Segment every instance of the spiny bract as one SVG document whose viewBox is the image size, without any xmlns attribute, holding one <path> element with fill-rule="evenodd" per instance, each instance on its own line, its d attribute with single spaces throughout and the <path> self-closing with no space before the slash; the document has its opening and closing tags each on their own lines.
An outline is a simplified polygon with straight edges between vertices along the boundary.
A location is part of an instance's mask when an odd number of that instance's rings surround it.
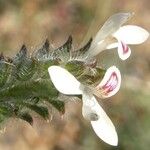
<svg viewBox="0 0 150 150">
<path fill-rule="evenodd" d="M 39 49 L 34 51 L 29 57 L 26 46 L 24 44 L 14 58 L 4 57 L 2 53 L 0 56 L 0 123 L 7 119 L 11 117 L 15 117 L 20 118 L 26 121 L 32 125 L 33 121 L 30 111 L 31 110 L 39 114 L 42 118 L 47 119 L 49 118 L 49 113 L 47 103 L 49 103 L 59 111 L 59 112 L 64 113 L 65 111 L 65 105 L 63 100 L 59 98 L 59 92 L 55 88 L 49 77 L 48 71 L 48 67 L 55 65 L 63 66 L 64 67 L 82 82 L 87 85 L 96 83 L 99 79 L 103 77 L 103 76 L 106 71 L 96 66 L 96 60 L 86 61 L 87 51 L 91 45 L 92 39 L 90 39 L 86 45 L 78 50 L 74 50 L 72 47 L 72 38 L 70 35 L 68 39 L 62 46 L 58 47 L 60 48 L 53 49 L 46 38 L 44 45 Z"/>
</svg>

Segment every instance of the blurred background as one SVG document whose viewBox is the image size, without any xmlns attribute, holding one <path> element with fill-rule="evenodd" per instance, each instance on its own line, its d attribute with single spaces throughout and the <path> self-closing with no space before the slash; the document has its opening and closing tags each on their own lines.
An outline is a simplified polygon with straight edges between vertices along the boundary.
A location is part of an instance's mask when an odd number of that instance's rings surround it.
<svg viewBox="0 0 150 150">
<path fill-rule="evenodd" d="M 13 118 L 4 124 L 0 133 L 0 150 L 149 150 L 150 148 L 150 38 L 145 43 L 137 46 L 131 46 L 132 50 L 132 56 L 125 62 L 120 61 L 115 50 L 102 52 L 99 56 L 99 64 L 103 67 L 107 67 L 113 64 L 117 65 L 122 72 L 122 85 L 120 91 L 114 97 L 99 102 L 104 108 L 116 127 L 119 138 L 119 147 L 114 147 L 110 146 L 101 141 L 95 134 L 92 129 L 89 122 L 84 119 L 81 114 L 81 102 L 75 101 L 71 101 L 66 104 L 66 112 L 64 116 L 61 116 L 56 110 L 50 109 L 53 115 L 51 117 L 49 122 L 44 121 L 34 113 L 34 125 L 32 127 L 25 122 Z M 92 36 L 97 32 L 109 16 L 119 12 L 134 12 L 135 14 L 133 18 L 127 23 L 141 26 L 150 31 L 150 0 L 66 0 L 0 0 L 0 51 L 9 56 L 14 56 L 15 54 L 20 48 L 22 44 L 26 44 L 30 52 L 40 47 L 47 37 L 54 47 L 56 47 L 64 43 L 69 35 L 73 36 L 75 49 L 81 46 Z"/>
</svg>

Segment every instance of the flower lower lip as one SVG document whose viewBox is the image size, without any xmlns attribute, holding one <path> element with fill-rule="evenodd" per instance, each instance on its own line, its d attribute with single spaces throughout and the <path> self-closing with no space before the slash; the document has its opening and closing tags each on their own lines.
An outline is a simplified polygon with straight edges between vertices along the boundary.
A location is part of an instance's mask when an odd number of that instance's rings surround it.
<svg viewBox="0 0 150 150">
<path fill-rule="evenodd" d="M 97 121 L 99 118 L 99 116 L 95 113 L 91 113 L 90 116 L 90 121 Z"/>
<path fill-rule="evenodd" d="M 110 77 L 108 81 L 107 81 L 105 85 L 102 86 L 102 88 L 107 92 L 105 93 L 109 93 L 113 91 L 116 87 L 118 83 L 118 78 L 115 72 L 113 72 Z"/>
</svg>

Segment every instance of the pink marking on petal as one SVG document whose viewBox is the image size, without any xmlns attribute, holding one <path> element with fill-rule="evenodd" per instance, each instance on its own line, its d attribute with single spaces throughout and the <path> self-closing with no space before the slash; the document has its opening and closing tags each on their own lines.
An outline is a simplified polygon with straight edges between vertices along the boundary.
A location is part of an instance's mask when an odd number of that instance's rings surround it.
<svg viewBox="0 0 150 150">
<path fill-rule="evenodd" d="M 122 51 L 123 49 L 123 54 L 124 54 L 128 53 L 129 49 L 129 48 L 126 44 L 121 41 Z"/>
<path fill-rule="evenodd" d="M 131 51 L 130 47 L 123 42 L 119 40 L 118 41 L 118 53 L 119 57 L 123 60 L 125 60 L 130 56 L 131 52 Z"/>
<path fill-rule="evenodd" d="M 101 98 L 107 98 L 112 96 L 116 94 L 120 88 L 121 82 L 121 75 L 119 69 L 114 66 L 112 66 L 108 69 L 107 70 L 102 80 L 93 90 L 94 95 L 95 95 Z"/>
<path fill-rule="evenodd" d="M 118 83 L 118 77 L 116 73 L 117 72 L 112 72 L 111 76 L 110 77 L 106 83 L 102 86 L 102 89 L 105 90 L 105 91 L 107 94 L 113 91 L 115 91 L 113 90 L 117 87 Z"/>
</svg>

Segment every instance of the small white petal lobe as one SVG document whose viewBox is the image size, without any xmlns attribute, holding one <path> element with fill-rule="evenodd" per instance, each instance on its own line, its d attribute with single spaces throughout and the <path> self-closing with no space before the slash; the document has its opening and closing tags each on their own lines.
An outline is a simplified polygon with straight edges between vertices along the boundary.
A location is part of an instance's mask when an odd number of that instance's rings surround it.
<svg viewBox="0 0 150 150">
<path fill-rule="evenodd" d="M 102 139 L 105 142 L 111 145 L 116 146 L 118 145 L 118 138 L 116 130 L 112 122 L 103 109 L 98 103 L 95 98 L 96 97 L 92 97 L 92 100 L 95 105 L 92 108 L 97 114 L 99 117 L 99 119 L 95 121 L 91 121 L 91 126 L 92 124 L 93 129 L 98 137 Z"/>
<path fill-rule="evenodd" d="M 144 42 L 148 39 L 149 35 L 149 32 L 142 28 L 138 26 L 132 25 L 125 25 L 127 26 L 123 26 L 119 28 L 120 29 L 116 31 L 113 35 L 116 39 L 120 40 L 127 44 L 140 44 Z"/>
<path fill-rule="evenodd" d="M 82 94 L 82 91 L 80 89 L 80 82 L 70 73 L 65 69 L 58 66 L 52 66 L 48 68 L 48 71 L 51 79 L 56 89 L 60 92 L 67 95 L 78 95 Z"/>
</svg>

